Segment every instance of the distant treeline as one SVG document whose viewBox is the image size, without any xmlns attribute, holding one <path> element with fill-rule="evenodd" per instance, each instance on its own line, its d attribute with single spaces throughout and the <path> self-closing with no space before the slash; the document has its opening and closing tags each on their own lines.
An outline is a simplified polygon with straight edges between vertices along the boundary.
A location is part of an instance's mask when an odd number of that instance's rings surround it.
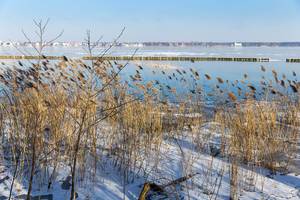
<svg viewBox="0 0 300 200">
<path fill-rule="evenodd" d="M 148 61 L 146 60 L 153 61 L 189 61 L 193 62 L 198 61 L 218 61 L 239 62 L 269 62 L 269 58 L 253 58 L 231 57 L 199 57 L 177 56 L 103 56 L 105 57 L 101 57 L 101 59 L 112 60 L 143 60 Z M 37 56 L 24 56 L 0 55 L 0 60 L 3 59 L 7 59 L 16 60 L 23 59 L 32 60 L 39 59 L 58 60 L 62 60 L 65 58 L 62 56 L 45 56 L 41 57 Z M 98 57 L 90 57 L 86 56 L 81 58 L 84 60 L 96 60 L 100 58 Z"/>
<path fill-rule="evenodd" d="M 101 57 L 101 59 L 112 60 L 124 60 L 155 61 L 189 61 L 193 62 L 200 61 L 214 61 L 235 62 L 269 62 L 271 58 L 258 58 L 244 57 L 246 58 L 238 57 L 199 57 L 177 56 L 103 56 L 105 57 Z M 27 56 L 15 55 L 17 56 L 9 55 L 0 55 L 0 60 L 23 60 L 21 59 L 28 60 L 46 59 L 50 60 L 64 60 L 64 56 Z M 287 57 L 286 62 L 293 63 L 300 63 L 300 58 L 288 58 Z M 84 60 L 96 60 L 100 58 L 98 57 L 90 57 L 86 56 L 81 58 Z"/>
<path fill-rule="evenodd" d="M 225 46 L 229 47 L 236 46 L 236 42 L 142 42 L 144 43 L 140 43 L 144 46 L 201 46 L 206 47 L 221 46 Z M 274 47 L 278 46 L 279 47 L 300 47 L 300 42 L 237 42 L 242 45 L 240 46 L 247 47 L 264 47 L 262 46 Z"/>
<path fill-rule="evenodd" d="M 300 47 L 300 42 L 116 42 L 113 46 L 120 47 L 215 47 L 213 46 L 220 47 Z M 84 46 L 88 45 L 84 42 L 54 42 L 47 45 L 52 46 L 58 47 L 60 46 L 69 47 L 75 47 Z M 0 40 L 0 46 L 5 46 L 3 47 L 11 46 L 9 47 L 16 46 L 30 46 L 30 42 L 1 42 Z M 99 42 L 96 46 L 103 47 L 107 47 L 111 45 L 111 42 Z"/>
<path fill-rule="evenodd" d="M 148 61 L 146 60 L 153 61 L 189 61 L 193 62 L 198 61 L 216 61 L 235 62 L 269 62 L 269 58 L 252 58 L 232 57 L 198 57 L 178 56 L 133 56 L 135 57 L 129 56 L 106 56 L 103 58 L 110 60 L 143 60 Z M 88 60 L 94 60 L 98 58 L 96 57 L 83 57 L 83 59 Z"/>
</svg>

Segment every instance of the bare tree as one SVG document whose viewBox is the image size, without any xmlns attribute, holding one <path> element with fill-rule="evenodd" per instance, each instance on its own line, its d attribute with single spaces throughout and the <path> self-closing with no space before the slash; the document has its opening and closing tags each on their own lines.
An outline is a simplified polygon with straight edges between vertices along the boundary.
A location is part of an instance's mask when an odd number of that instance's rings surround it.
<svg viewBox="0 0 300 200">
<path fill-rule="evenodd" d="M 37 41 L 34 41 L 23 29 L 22 32 L 27 41 L 34 50 L 37 55 L 38 55 L 38 59 L 36 65 L 37 74 L 36 81 L 38 85 L 37 84 L 37 88 L 39 84 L 39 73 L 41 60 L 45 58 L 44 51 L 46 47 L 50 46 L 53 42 L 57 40 L 62 36 L 64 31 L 62 31 L 53 38 L 48 40 L 47 41 L 45 33 L 46 35 L 48 25 L 50 20 L 49 21 L 49 17 L 44 23 L 43 20 L 38 20 L 40 21 L 33 20 L 35 27 L 35 28 L 34 32 L 37 38 Z M 33 182 L 33 180 L 35 172 L 35 168 L 38 163 L 38 156 L 39 156 L 37 152 L 37 138 L 39 134 L 37 129 L 36 127 L 36 131 L 32 131 L 30 135 L 30 138 L 32 142 L 31 147 L 31 169 L 30 173 L 29 184 L 26 199 L 30 200 Z M 39 113 L 37 111 L 36 116 L 37 114 L 36 119 L 40 118 L 38 117 Z"/>
<path fill-rule="evenodd" d="M 92 60 L 92 68 L 88 68 L 90 77 L 89 77 L 87 90 L 83 91 L 86 93 L 86 103 L 81 112 L 81 117 L 78 123 L 78 128 L 72 133 L 77 136 L 75 141 L 72 159 L 71 170 L 71 191 L 70 200 L 74 200 L 76 197 L 75 186 L 76 174 L 76 170 L 78 155 L 82 138 L 86 132 L 89 128 L 94 127 L 101 122 L 106 119 L 117 114 L 118 112 L 118 108 L 125 105 L 127 102 L 125 104 L 121 103 L 115 107 L 110 109 L 109 112 L 103 112 L 98 118 L 94 119 L 92 123 L 88 127 L 84 127 L 87 120 L 88 116 L 87 117 L 90 101 L 94 100 L 97 96 L 105 91 L 107 87 L 111 86 L 112 84 L 117 78 L 121 71 L 125 68 L 128 63 L 117 69 L 118 70 L 105 80 L 100 80 L 104 82 L 102 87 L 99 89 L 93 87 L 93 81 L 95 73 L 95 68 L 100 66 L 94 64 L 93 53 L 94 49 L 98 47 L 102 38 L 102 36 L 94 42 L 92 41 L 91 34 L 90 30 L 87 30 L 86 34 L 86 38 L 84 39 L 85 45 L 84 49 Z M 107 48 L 102 51 L 102 53 L 96 56 L 97 60 L 101 62 L 103 57 L 117 42 L 122 35 L 125 29 L 122 29 L 121 33 L 114 40 Z M 95 77 L 100 79 L 104 77 Z"/>
</svg>

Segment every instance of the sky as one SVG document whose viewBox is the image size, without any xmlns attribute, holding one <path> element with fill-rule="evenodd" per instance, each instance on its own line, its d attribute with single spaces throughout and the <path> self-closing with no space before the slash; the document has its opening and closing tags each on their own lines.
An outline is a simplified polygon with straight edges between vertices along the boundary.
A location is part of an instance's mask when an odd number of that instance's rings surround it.
<svg viewBox="0 0 300 200">
<path fill-rule="evenodd" d="M 25 40 L 21 32 L 23 28 L 32 38 L 34 34 L 33 18 L 37 20 L 50 18 L 50 22 L 48 27 L 47 36 L 50 38 L 64 29 L 64 33 L 60 40 L 63 41 L 82 41 L 85 36 L 86 29 L 90 29 L 95 40 L 102 35 L 104 41 L 110 41 L 119 34 L 123 27 L 127 28 L 122 36 L 121 41 L 133 42 L 150 41 L 202 41 L 206 42 L 257 41 L 277 42 L 288 41 L 300 41 L 300 0 L 0 0 L 0 40 L 24 41 Z"/>
</svg>

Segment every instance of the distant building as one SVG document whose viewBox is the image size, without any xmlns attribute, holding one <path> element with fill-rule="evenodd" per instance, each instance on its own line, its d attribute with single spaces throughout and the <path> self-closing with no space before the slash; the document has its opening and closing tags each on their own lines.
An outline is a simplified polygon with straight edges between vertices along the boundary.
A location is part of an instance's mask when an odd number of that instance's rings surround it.
<svg viewBox="0 0 300 200">
<path fill-rule="evenodd" d="M 56 46 L 60 46 L 62 45 L 58 42 L 54 42 L 53 44 L 52 42 L 52 46 L 58 47 Z"/>
<path fill-rule="evenodd" d="M 243 46 L 241 42 L 235 42 L 234 45 L 234 47 L 242 47 Z"/>
<path fill-rule="evenodd" d="M 133 42 L 131 43 L 123 43 L 119 46 L 130 47 L 143 47 L 144 46 L 143 43 Z"/>
<path fill-rule="evenodd" d="M 6 47 L 12 47 L 13 45 L 13 43 L 11 42 L 3 42 L 3 46 Z"/>
</svg>

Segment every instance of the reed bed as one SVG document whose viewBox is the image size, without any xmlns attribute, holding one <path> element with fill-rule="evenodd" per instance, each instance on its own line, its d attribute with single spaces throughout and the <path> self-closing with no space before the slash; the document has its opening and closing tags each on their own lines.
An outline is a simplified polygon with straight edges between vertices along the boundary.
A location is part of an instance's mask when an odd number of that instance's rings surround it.
<svg viewBox="0 0 300 200">
<path fill-rule="evenodd" d="M 168 80 L 175 80 L 189 89 L 183 94 L 168 84 L 155 80 L 147 82 L 143 80 L 144 66 L 136 65 L 136 73 L 130 76 L 131 80 L 123 81 L 120 74 L 128 63 L 111 62 L 101 58 L 91 61 L 74 60 L 63 57 L 61 61 L 51 62 L 44 57 L 36 63 L 19 61 L 17 64 L 1 69 L 0 80 L 2 84 L 0 108 L 1 147 L 5 153 L 5 159 L 13 175 L 13 180 L 10 187 L 11 199 L 15 180 L 24 180 L 27 188 L 27 199 L 31 199 L 31 193 L 34 185 L 46 185 L 49 189 L 56 180 L 55 174 L 62 164 L 68 169 L 71 178 L 70 199 L 75 199 L 77 185 L 86 180 L 95 181 L 96 173 L 103 167 L 108 157 L 123 178 L 124 194 L 127 183 L 134 182 L 139 176 L 150 177 L 152 173 L 159 171 L 159 167 L 163 154 L 166 141 L 175 143 L 181 151 L 182 161 L 183 179 L 155 186 L 168 195 L 180 193 L 178 188 L 169 189 L 172 185 L 185 183 L 187 195 L 189 188 L 187 181 L 195 175 L 191 167 L 200 154 L 210 154 L 213 161 L 215 157 L 229 162 L 231 166 L 231 199 L 237 199 L 239 188 L 238 168 L 249 167 L 254 171 L 261 167 L 268 169 L 273 173 L 288 171 L 295 155 L 299 153 L 297 149 L 299 138 L 299 107 L 297 74 L 293 72 L 294 80 L 289 80 L 284 76 L 280 76 L 274 69 L 272 81 L 263 77 L 259 86 L 248 84 L 246 74 L 239 80 L 232 82 L 206 74 L 200 74 L 196 69 L 165 71 L 158 72 Z M 218 181 L 212 181 L 211 172 L 203 172 L 203 186 L 210 198 L 217 198 L 225 166 L 218 173 Z M 215 122 L 214 131 L 220 132 L 220 144 L 216 145 L 212 140 L 213 135 L 203 131 L 203 125 Z M 208 92 L 198 82 L 203 79 L 207 81 L 215 80 L 216 84 L 212 91 Z M 181 149 L 186 139 L 196 154 L 188 154 Z M 206 99 L 215 100 L 215 107 L 209 111 L 205 110 Z M 148 184 L 148 191 L 142 191 L 141 199 L 146 197 L 151 188 Z M 262 67 L 262 74 L 267 70 Z"/>
</svg>

